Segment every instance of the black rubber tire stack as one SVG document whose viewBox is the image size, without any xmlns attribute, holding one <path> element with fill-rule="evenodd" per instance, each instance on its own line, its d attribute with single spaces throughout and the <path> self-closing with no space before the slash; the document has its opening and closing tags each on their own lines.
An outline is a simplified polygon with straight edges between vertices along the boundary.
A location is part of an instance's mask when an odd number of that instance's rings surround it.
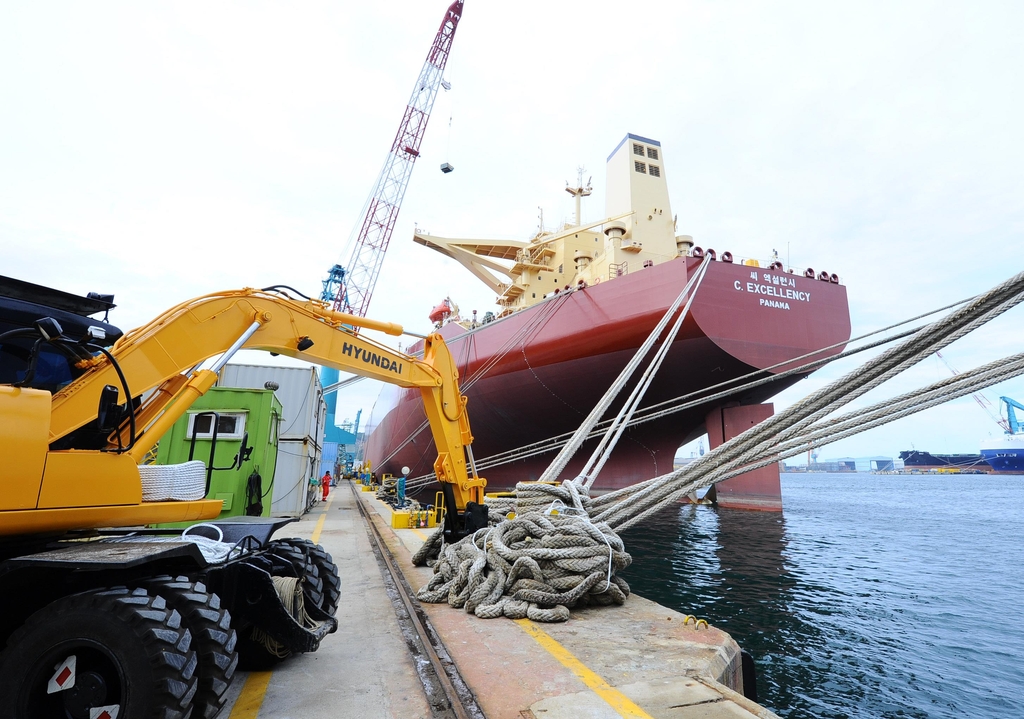
<svg viewBox="0 0 1024 719">
<path fill-rule="evenodd" d="M 10 637 L 0 659 L 0 707 L 12 717 L 66 716 L 68 702 L 75 705 L 74 713 L 88 715 L 88 706 L 119 705 L 119 716 L 135 719 L 189 719 L 197 686 L 197 656 L 191 648 L 191 634 L 183 624 L 180 613 L 169 606 L 163 597 L 150 595 L 146 590 L 118 587 L 75 594 L 57 600 L 34 613 Z M 56 667 L 71 654 L 78 656 L 76 685 L 65 691 L 47 695 L 46 689 Z M 117 691 L 122 676 L 125 685 Z M 95 657 L 91 666 L 88 657 Z"/>
<path fill-rule="evenodd" d="M 196 651 L 198 662 L 197 670 L 198 688 L 193 701 L 193 719 L 211 719 L 219 714 L 226 700 L 226 693 L 238 664 L 238 654 L 236 650 L 237 636 L 231 625 L 231 614 L 221 606 L 218 595 L 207 591 L 204 583 L 191 581 L 187 576 L 172 577 L 164 576 L 148 581 L 145 585 L 151 594 L 163 597 L 169 606 L 180 613 L 183 625 L 192 633 L 192 648 Z"/>
<path fill-rule="evenodd" d="M 305 602 L 309 604 L 314 604 L 318 607 L 322 607 L 324 602 L 323 582 L 320 576 L 319 569 L 306 547 L 291 542 L 302 540 L 278 539 L 268 543 L 267 547 L 274 563 L 272 574 L 278 576 L 288 576 L 295 577 L 300 579 Z"/>
<path fill-rule="evenodd" d="M 282 544 L 286 544 L 305 553 L 316 567 L 321 584 L 322 601 L 316 605 L 334 617 L 340 602 L 341 590 L 341 581 L 338 573 L 338 569 L 331 555 L 320 545 L 304 539 L 294 538 L 284 538 L 275 541 Z"/>
</svg>

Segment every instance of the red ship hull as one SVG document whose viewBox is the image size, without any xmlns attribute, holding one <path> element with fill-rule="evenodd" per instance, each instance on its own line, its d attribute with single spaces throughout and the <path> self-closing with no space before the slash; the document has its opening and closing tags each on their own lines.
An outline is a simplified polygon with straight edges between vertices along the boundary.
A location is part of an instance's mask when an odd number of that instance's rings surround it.
<svg viewBox="0 0 1024 719">
<path fill-rule="evenodd" d="M 549 300 L 469 331 L 452 322 L 441 329 L 457 362 L 468 403 L 476 461 L 482 464 L 493 455 L 574 430 L 584 419 L 666 311 L 701 261 L 680 258 Z M 696 295 L 689 314 L 640 409 L 790 360 L 821 348 L 839 345 L 817 356 L 838 354 L 851 334 L 846 288 L 838 284 L 750 266 L 713 261 Z M 671 471 L 677 448 L 705 433 L 705 419 L 714 408 L 761 403 L 802 378 L 788 377 L 634 426 L 627 430 L 594 486 L 597 492 L 611 490 Z M 425 419 L 418 391 L 392 389 L 382 394 L 372 420 L 381 419 L 368 436 L 363 455 L 377 472 L 399 473 L 407 465 L 412 479 L 430 473 L 437 454 L 428 430 L 419 430 Z M 538 478 L 555 454 L 555 450 L 481 471 L 490 491 L 511 488 L 516 482 Z M 564 473 L 574 477 L 593 447 L 586 443 Z M 612 416 L 629 393 L 624 390 L 608 416 Z"/>
</svg>

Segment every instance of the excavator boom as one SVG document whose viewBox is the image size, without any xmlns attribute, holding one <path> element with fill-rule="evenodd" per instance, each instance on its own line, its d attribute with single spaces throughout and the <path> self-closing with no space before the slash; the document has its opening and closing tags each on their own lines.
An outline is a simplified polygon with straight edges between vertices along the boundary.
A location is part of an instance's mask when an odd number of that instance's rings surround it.
<svg viewBox="0 0 1024 719">
<path fill-rule="evenodd" d="M 405 355 L 355 332 L 359 328 L 403 335 L 401 326 L 335 311 L 325 301 L 292 298 L 283 288 L 218 292 L 181 303 L 120 338 L 109 350 L 79 361 L 80 376 L 52 396 L 48 412 L 42 412 L 42 391 L 18 387 L 0 387 L 0 411 L 10 418 L 21 413 L 34 419 L 21 427 L 32 441 L 12 440 L 10 449 L 20 454 L 16 479 L 0 492 L 0 533 L 11 534 L 88 527 L 113 526 L 212 518 L 220 514 L 220 501 L 144 503 L 141 498 L 137 465 L 190 406 L 215 383 L 218 371 L 238 349 L 258 349 L 331 367 L 408 388 L 419 388 L 438 452 L 435 470 L 458 515 L 483 502 L 484 479 L 476 476 L 466 457 L 472 437 L 455 364 L 440 334 L 426 336 L 423 359 Z M 126 399 L 147 397 L 141 404 L 125 403 L 127 418 L 109 434 L 102 448 L 83 446 L 83 437 L 94 434 L 99 409 L 106 393 L 120 389 Z M 211 369 L 201 368 L 208 360 L 220 356 Z"/>
</svg>

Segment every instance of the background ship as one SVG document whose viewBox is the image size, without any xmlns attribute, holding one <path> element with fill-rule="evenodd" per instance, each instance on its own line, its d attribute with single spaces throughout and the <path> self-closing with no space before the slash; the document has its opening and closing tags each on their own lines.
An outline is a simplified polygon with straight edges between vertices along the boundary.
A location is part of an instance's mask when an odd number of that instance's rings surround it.
<svg viewBox="0 0 1024 719">
<path fill-rule="evenodd" d="M 983 441 L 980 446 L 981 454 L 991 467 L 997 472 L 1024 473 L 1024 429 L 1016 417 L 1015 409 L 1024 409 L 1020 402 L 1004 396 L 999 398 L 1006 409 L 1006 434 L 996 439 Z"/>
<path fill-rule="evenodd" d="M 531 455 L 524 447 L 575 430 L 665 312 L 700 263 L 704 252 L 687 235 L 676 235 L 660 142 L 628 134 L 607 159 L 606 219 L 580 225 L 579 201 L 590 193 L 590 185 L 566 188 L 577 201 L 576 223 L 555 233 L 540 233 L 529 241 L 445 238 L 417 233 L 413 240 L 456 259 L 495 291 L 499 310 L 468 322 L 452 316 L 440 329 L 459 363 L 460 376 L 469 405 L 476 457 L 491 488 L 510 488 L 518 481 L 537 479 L 558 448 Z M 760 404 L 803 377 L 793 375 L 680 410 L 681 398 L 771 366 L 770 377 L 793 366 L 782 363 L 826 347 L 815 359 L 840 353 L 851 333 L 846 291 L 836 275 L 807 269 L 800 274 L 776 261 L 764 268 L 755 260 L 740 261 L 725 251 L 710 264 L 687 318 L 637 415 L 645 421 L 629 427 L 595 485 L 597 492 L 621 487 L 671 470 L 677 448 L 708 430 L 712 447 L 770 415 L 772 406 Z M 377 472 L 399 473 L 404 465 L 413 479 L 430 473 L 435 456 L 418 393 L 387 388 L 377 401 L 363 455 Z M 733 506 L 781 509 L 777 467 L 750 482 L 734 481 Z M 589 454 L 589 443 L 565 471 L 571 477 Z M 453 308 L 444 305 L 431 315 L 439 320 Z M 493 467 L 494 456 L 504 453 L 506 461 Z"/>
<path fill-rule="evenodd" d="M 924 451 L 909 450 L 901 451 L 899 456 L 906 468 L 926 470 L 931 469 L 947 469 L 951 468 L 972 469 L 988 472 L 991 468 L 985 457 L 980 454 L 934 454 Z"/>
</svg>

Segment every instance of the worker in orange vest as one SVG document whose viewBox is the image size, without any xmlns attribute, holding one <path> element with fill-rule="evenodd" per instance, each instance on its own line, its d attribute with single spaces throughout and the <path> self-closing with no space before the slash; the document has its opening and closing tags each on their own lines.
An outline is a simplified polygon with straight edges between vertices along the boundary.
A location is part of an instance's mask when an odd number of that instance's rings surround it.
<svg viewBox="0 0 1024 719">
<path fill-rule="evenodd" d="M 321 480 L 322 490 L 322 501 L 326 501 L 328 499 L 330 483 L 331 483 L 331 476 L 329 471 L 326 471 L 325 474 Z"/>
</svg>

